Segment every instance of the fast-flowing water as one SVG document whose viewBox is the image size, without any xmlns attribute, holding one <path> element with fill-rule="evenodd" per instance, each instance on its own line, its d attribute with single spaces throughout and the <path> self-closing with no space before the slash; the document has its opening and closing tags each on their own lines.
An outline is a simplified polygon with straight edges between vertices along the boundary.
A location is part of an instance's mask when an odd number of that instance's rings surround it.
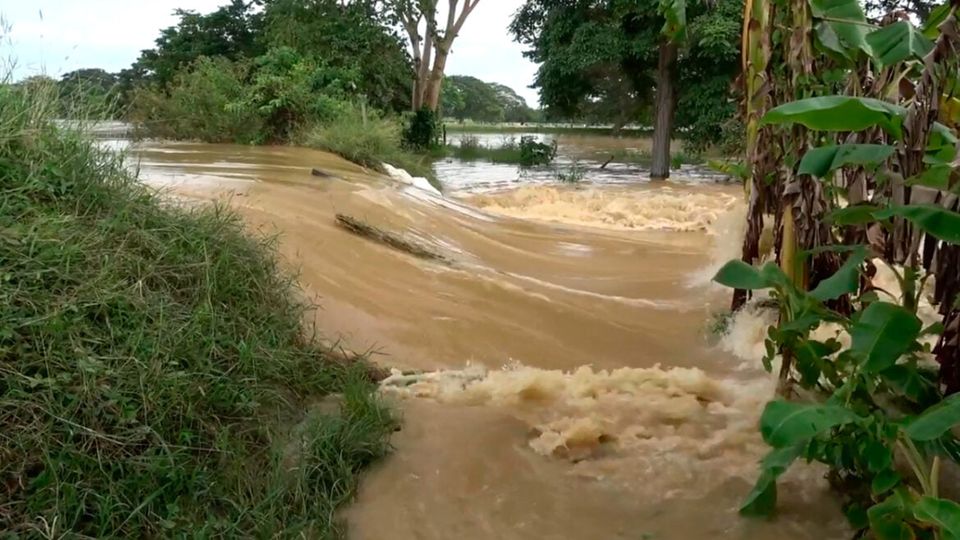
<svg viewBox="0 0 960 540">
<path fill-rule="evenodd" d="M 728 304 L 728 293 L 708 282 L 713 270 L 738 248 L 740 188 L 694 180 L 648 185 L 637 170 L 630 185 L 593 171 L 582 186 L 509 177 L 503 185 L 484 181 L 483 165 L 446 162 L 439 168 L 451 191 L 441 198 L 365 170 L 321 152 L 294 148 L 183 144 L 143 144 L 133 151 L 145 181 L 172 189 L 177 196 L 227 200 L 259 231 L 281 234 L 280 249 L 320 307 L 315 320 L 324 335 L 355 351 L 372 351 L 375 362 L 398 370 L 382 386 L 403 417 L 403 428 L 394 436 L 395 453 L 366 473 L 357 501 L 344 512 L 351 537 L 361 539 L 540 539 L 675 538 L 812 539 L 841 538 L 848 534 L 819 469 L 803 466 L 782 481 L 779 515 L 770 522 L 738 517 L 736 508 L 755 480 L 757 460 L 766 452 L 755 425 L 772 388 L 757 359 L 762 347 L 763 313 L 743 313 L 723 340 L 710 337 L 711 316 Z M 338 212 L 414 241 L 444 258 L 438 262 L 421 259 L 345 231 L 334 223 Z M 323 170 L 329 177 L 311 176 L 311 167 Z"/>
</svg>

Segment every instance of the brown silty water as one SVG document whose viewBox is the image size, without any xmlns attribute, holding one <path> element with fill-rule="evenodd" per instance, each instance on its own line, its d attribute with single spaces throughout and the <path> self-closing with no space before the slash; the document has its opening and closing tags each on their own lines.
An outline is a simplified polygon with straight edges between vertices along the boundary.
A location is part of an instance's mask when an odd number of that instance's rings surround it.
<svg viewBox="0 0 960 540">
<path fill-rule="evenodd" d="M 352 350 L 373 352 L 376 363 L 397 369 L 381 389 L 403 416 L 403 428 L 393 437 L 395 452 L 364 475 L 357 501 L 343 513 L 353 539 L 559 539 L 668 538 L 818 539 L 850 537 L 819 469 L 801 465 L 781 482 L 779 514 L 770 521 L 740 518 L 736 510 L 756 476 L 756 464 L 766 451 L 755 426 L 773 385 L 760 369 L 764 315 L 745 311 L 721 340 L 710 339 L 710 316 L 728 304 L 728 292 L 708 282 L 718 265 L 737 250 L 742 209 L 738 187 L 691 182 L 654 185 L 616 181 L 569 187 L 545 180 L 473 189 L 461 182 L 455 192 L 439 197 L 320 152 L 295 148 L 184 144 L 145 144 L 133 149 L 144 180 L 186 197 L 227 199 L 258 231 L 281 234 L 281 253 L 299 270 L 302 287 L 318 301 L 317 327 Z M 338 212 L 415 241 L 444 256 L 445 262 L 429 262 L 352 234 L 334 224 Z M 447 179 L 457 175 L 457 162 L 442 164 Z M 331 177 L 311 177 L 314 166 Z"/>
</svg>

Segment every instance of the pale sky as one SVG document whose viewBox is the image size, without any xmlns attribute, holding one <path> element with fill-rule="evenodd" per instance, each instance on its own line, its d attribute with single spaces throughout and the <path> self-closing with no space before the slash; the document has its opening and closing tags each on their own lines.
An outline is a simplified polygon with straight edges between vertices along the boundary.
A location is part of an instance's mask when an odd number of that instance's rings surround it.
<svg viewBox="0 0 960 540">
<path fill-rule="evenodd" d="M 227 0 L 0 0 L 0 13 L 7 29 L 1 30 L 0 58 L 5 62 L 14 61 L 16 78 L 44 73 L 55 77 L 78 68 L 98 67 L 113 72 L 129 66 L 138 57 L 141 49 L 151 48 L 160 30 L 177 22 L 172 12 L 178 7 L 207 13 Z M 522 5 L 522 0 L 482 0 L 470 17 L 457 40 L 447 66 L 447 75 L 471 75 L 486 81 L 505 84 L 524 96 L 533 107 L 539 100 L 536 91 L 529 88 L 537 67 L 521 55 L 522 47 L 513 42 L 507 30 L 512 14 Z"/>
</svg>

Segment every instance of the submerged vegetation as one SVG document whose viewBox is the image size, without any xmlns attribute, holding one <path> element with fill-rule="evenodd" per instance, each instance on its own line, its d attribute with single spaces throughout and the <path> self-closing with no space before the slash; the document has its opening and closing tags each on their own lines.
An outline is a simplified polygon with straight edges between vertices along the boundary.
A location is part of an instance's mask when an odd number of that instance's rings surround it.
<svg viewBox="0 0 960 540">
<path fill-rule="evenodd" d="M 248 236 L 239 217 L 221 206 L 179 204 L 159 197 L 132 177 L 118 156 L 101 149 L 79 133 L 52 125 L 56 104 L 53 94 L 0 86 L 0 299 L 0 424 L 0 531 L 23 537 L 241 537 L 333 537 L 343 531 L 333 518 L 336 508 L 353 495 L 359 470 L 386 453 L 394 419 L 379 403 L 362 362 L 335 360 L 304 325 L 310 308 L 277 261 L 273 239 Z"/>
<path fill-rule="evenodd" d="M 545 166 L 550 164 L 554 161 L 557 152 L 556 141 L 549 144 L 540 141 L 532 136 L 522 136 L 519 142 L 513 137 L 504 138 L 499 145 L 489 146 L 481 144 L 478 137 L 466 135 L 460 138 L 459 143 L 436 149 L 432 154 L 436 157 L 444 157 L 451 156 L 464 161 L 471 161 L 482 160 L 500 164 L 514 164 L 523 167 Z"/>
</svg>

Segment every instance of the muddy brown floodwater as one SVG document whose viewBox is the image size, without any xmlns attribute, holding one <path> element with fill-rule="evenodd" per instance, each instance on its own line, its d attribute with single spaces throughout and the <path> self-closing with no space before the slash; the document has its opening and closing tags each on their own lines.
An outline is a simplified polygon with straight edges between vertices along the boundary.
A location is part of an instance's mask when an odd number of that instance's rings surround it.
<svg viewBox="0 0 960 540">
<path fill-rule="evenodd" d="M 762 350 L 763 317 L 744 312 L 721 340 L 709 338 L 710 315 L 726 306 L 728 294 L 708 281 L 712 273 L 739 245 L 739 188 L 689 181 L 661 185 L 591 183 L 584 186 L 516 182 L 510 190 L 471 189 L 468 181 L 441 198 L 317 151 L 289 148 L 151 143 L 132 148 L 145 182 L 170 188 L 179 196 L 226 199 L 258 230 L 281 233 L 281 253 L 299 270 L 302 286 L 321 306 L 315 321 L 324 334 L 354 350 L 373 351 L 376 362 L 399 370 L 383 384 L 383 393 L 403 415 L 403 428 L 393 437 L 394 453 L 365 474 L 356 503 L 343 512 L 353 539 L 826 539 L 850 536 L 817 467 L 797 467 L 782 482 L 778 517 L 770 521 L 740 519 L 736 509 L 756 477 L 756 462 L 766 452 L 755 425 L 772 387 L 755 356 Z M 447 263 L 427 262 L 346 232 L 334 225 L 337 212 L 418 241 L 445 256 Z M 442 167 L 446 178 L 457 176 L 456 162 Z M 332 178 L 311 177 L 313 167 L 326 171 Z"/>
</svg>

